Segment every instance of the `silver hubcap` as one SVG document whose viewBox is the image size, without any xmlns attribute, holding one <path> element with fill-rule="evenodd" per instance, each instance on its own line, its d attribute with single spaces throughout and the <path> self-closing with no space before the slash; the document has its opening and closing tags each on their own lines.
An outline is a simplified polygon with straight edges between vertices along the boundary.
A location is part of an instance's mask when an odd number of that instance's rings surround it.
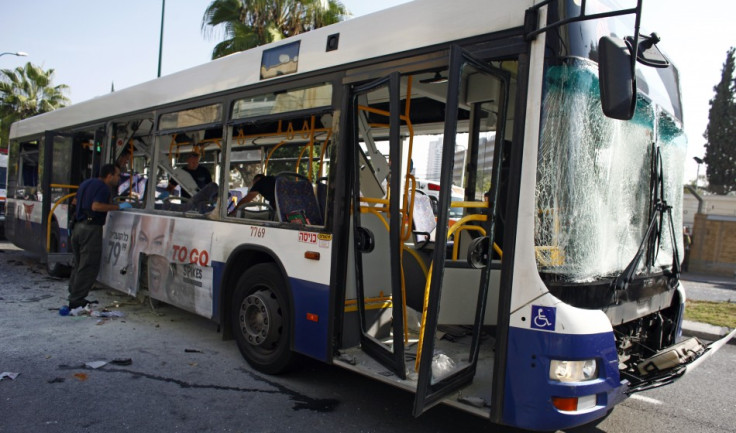
<svg viewBox="0 0 736 433">
<path fill-rule="evenodd" d="M 266 290 L 260 290 L 248 296 L 243 301 L 240 308 L 240 327 L 248 343 L 255 346 L 269 345 L 277 341 L 279 336 L 279 331 L 281 327 L 281 317 L 279 313 L 278 303 L 274 298 L 270 296 L 270 291 Z"/>
</svg>

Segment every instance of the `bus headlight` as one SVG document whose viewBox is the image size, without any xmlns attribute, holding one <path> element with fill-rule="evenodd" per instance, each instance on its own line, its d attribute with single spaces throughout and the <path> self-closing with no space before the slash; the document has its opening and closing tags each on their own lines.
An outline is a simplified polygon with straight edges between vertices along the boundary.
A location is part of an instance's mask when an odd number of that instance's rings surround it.
<svg viewBox="0 0 736 433">
<path fill-rule="evenodd" d="M 552 380 L 564 382 L 581 382 L 595 379 L 597 376 L 597 362 L 593 359 L 588 360 L 577 361 L 555 360 L 551 360 L 550 366 L 549 377 Z"/>
</svg>

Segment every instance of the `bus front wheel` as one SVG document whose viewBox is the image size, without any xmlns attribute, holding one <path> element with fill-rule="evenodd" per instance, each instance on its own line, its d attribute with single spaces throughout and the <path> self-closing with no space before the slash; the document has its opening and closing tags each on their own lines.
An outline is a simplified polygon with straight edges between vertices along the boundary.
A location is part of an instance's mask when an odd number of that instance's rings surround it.
<svg viewBox="0 0 736 433">
<path fill-rule="evenodd" d="M 291 338 L 291 326 L 286 285 L 278 267 L 272 263 L 262 263 L 254 266 L 245 272 L 239 279 L 233 295 L 232 312 L 232 321 L 233 333 L 242 355 L 253 368 L 264 373 L 275 374 L 285 372 L 291 365 L 294 355 L 290 348 Z"/>
</svg>

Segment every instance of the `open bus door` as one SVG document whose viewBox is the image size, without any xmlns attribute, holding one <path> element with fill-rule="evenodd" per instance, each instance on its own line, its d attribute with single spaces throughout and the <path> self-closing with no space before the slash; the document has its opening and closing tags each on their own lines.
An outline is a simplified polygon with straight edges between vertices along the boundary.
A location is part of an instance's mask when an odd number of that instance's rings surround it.
<svg viewBox="0 0 736 433">
<path fill-rule="evenodd" d="M 67 230 L 61 230 L 67 228 L 68 215 L 63 216 L 63 221 L 59 220 L 56 210 L 60 204 L 65 203 L 68 187 L 71 182 L 71 169 L 73 158 L 73 135 L 56 131 L 46 131 L 44 140 L 43 159 L 43 175 L 41 188 L 42 194 L 42 217 L 41 221 L 43 249 L 46 253 L 47 272 L 53 276 L 62 276 L 64 265 L 71 264 L 70 241 Z"/>
<path fill-rule="evenodd" d="M 361 329 L 361 344 L 362 350 L 395 373 L 401 380 L 406 378 L 404 346 L 404 320 L 402 306 L 401 256 L 402 249 L 401 232 L 402 221 L 401 213 L 397 211 L 400 207 L 400 194 L 392 194 L 385 199 L 385 186 L 380 183 L 388 178 L 388 188 L 392 191 L 400 191 L 400 176 L 389 177 L 385 159 L 376 148 L 376 141 L 388 139 L 390 147 L 390 172 L 400 173 L 401 156 L 400 139 L 400 73 L 393 73 L 386 77 L 353 89 L 351 102 L 353 119 L 354 143 L 363 142 L 363 148 L 356 148 L 355 166 L 353 184 L 353 215 L 355 275 L 358 311 Z M 368 119 L 370 114 L 381 117 L 380 123 L 388 125 L 388 137 L 373 135 Z M 368 108 L 368 94 L 373 98 L 388 100 L 388 112 Z M 386 127 L 378 127 L 378 131 L 385 131 Z"/>
<path fill-rule="evenodd" d="M 442 160 L 436 241 L 430 272 L 429 292 L 425 294 L 424 312 L 417 356 L 418 372 L 417 387 L 414 406 L 414 416 L 419 415 L 451 393 L 472 383 L 481 358 L 485 369 L 498 364 L 497 354 L 502 351 L 486 349 L 480 350 L 483 326 L 486 319 L 493 258 L 491 250 L 494 244 L 494 220 L 499 194 L 501 157 L 494 158 L 489 205 L 478 212 L 486 217 L 478 220 L 486 233 L 475 240 L 470 248 L 463 246 L 474 259 L 463 263 L 455 257 L 447 257 L 446 246 L 448 237 L 457 227 L 449 228 L 452 177 L 458 130 L 458 114 L 461 108 L 470 112 L 471 117 L 491 105 L 497 116 L 495 123 L 497 156 L 503 143 L 509 88 L 508 74 L 477 60 L 456 45 L 450 50 L 450 66 L 445 115 Z M 434 364 L 448 363 L 442 357 L 437 327 L 449 322 L 445 317 L 450 303 L 456 311 L 456 317 L 464 317 L 470 343 L 462 349 L 464 353 L 456 354 L 450 368 L 442 372 Z M 479 132 L 479 115 L 475 121 L 471 120 L 468 130 L 471 142 Z M 487 404 L 490 404 L 491 386 L 487 390 Z M 443 299 L 443 292 L 447 288 L 453 291 Z M 497 303 L 492 301 L 489 308 L 497 308 Z M 486 378 L 492 371 L 482 371 Z M 461 294 L 459 288 L 466 286 Z M 455 224 L 463 224 L 462 220 Z"/>
<path fill-rule="evenodd" d="M 76 189 L 83 180 L 93 176 L 100 167 L 100 145 L 105 137 L 105 127 L 99 127 L 94 130 L 79 131 L 74 133 L 54 131 L 45 131 L 43 155 L 42 204 L 42 250 L 46 252 L 47 272 L 53 276 L 64 276 L 72 264 L 70 237 L 67 229 L 72 209 L 71 203 L 76 193 Z M 58 209 L 67 209 L 65 214 Z"/>
</svg>

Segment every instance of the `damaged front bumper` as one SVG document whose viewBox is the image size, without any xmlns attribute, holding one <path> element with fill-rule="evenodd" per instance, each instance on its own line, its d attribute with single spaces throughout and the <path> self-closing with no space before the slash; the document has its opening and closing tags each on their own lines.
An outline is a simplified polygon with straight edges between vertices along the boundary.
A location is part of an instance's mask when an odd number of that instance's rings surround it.
<svg viewBox="0 0 736 433">
<path fill-rule="evenodd" d="M 674 345 L 661 350 L 649 358 L 640 362 L 637 367 L 641 376 L 634 380 L 629 377 L 630 385 L 625 394 L 632 394 L 672 383 L 697 367 L 716 352 L 732 338 L 736 335 L 736 328 L 724 337 L 708 345 L 703 344 L 698 338 L 692 337 Z"/>
</svg>

